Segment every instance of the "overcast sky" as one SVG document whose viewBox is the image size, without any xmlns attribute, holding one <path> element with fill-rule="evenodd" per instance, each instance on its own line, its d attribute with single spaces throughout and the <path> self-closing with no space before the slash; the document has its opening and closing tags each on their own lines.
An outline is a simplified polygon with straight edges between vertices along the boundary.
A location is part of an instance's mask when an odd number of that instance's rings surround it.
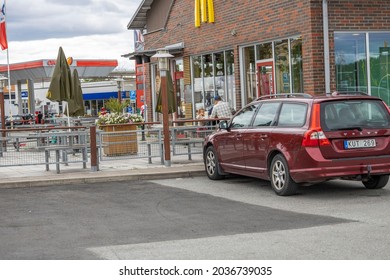
<svg viewBox="0 0 390 280">
<path fill-rule="evenodd" d="M 127 26 L 142 0 L 35 0 L 31 1 L 21 0 L 6 0 L 6 11 L 7 33 L 10 63 L 22 62 L 43 59 L 56 59 L 59 47 L 62 46 L 66 56 L 76 59 L 117 59 L 119 63 L 119 68 L 133 68 L 133 63 L 120 56 L 134 51 L 133 31 L 127 30 Z M 0 64 L 7 64 L 6 51 L 0 51 Z"/>
</svg>

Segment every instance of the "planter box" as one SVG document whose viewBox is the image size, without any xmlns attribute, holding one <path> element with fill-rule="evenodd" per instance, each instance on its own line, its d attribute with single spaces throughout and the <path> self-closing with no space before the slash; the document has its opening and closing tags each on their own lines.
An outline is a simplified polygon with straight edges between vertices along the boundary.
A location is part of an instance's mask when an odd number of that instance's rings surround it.
<svg viewBox="0 0 390 280">
<path fill-rule="evenodd" d="M 112 125 L 102 125 L 98 127 L 105 132 L 110 132 L 103 135 L 102 140 L 104 154 L 107 156 L 112 156 L 123 155 L 136 154 L 138 153 L 137 132 L 137 124 L 116 124 Z"/>
</svg>

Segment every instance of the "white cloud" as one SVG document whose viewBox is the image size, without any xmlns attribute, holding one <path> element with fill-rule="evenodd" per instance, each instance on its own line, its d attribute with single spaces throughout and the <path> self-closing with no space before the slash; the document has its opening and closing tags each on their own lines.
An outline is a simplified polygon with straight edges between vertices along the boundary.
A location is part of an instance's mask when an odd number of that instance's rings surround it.
<svg viewBox="0 0 390 280">
<path fill-rule="evenodd" d="M 71 56 L 75 59 L 117 59 L 121 68 L 133 67 L 133 62 L 121 57 L 121 55 L 134 51 L 133 35 L 132 31 L 127 30 L 127 25 L 142 0 L 35 0 L 30 2 L 22 0 L 7 1 L 7 33 L 9 48 L 10 63 L 44 59 L 51 59 L 56 58 L 59 46 L 63 47 L 66 56 Z M 0 55 L 0 63 L 4 65 L 6 57 L 4 50 Z"/>
</svg>

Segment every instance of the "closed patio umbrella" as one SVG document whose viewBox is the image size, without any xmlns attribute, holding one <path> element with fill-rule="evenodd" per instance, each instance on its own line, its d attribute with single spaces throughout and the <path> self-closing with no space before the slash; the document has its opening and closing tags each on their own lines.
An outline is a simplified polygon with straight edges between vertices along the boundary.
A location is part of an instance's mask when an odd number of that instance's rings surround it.
<svg viewBox="0 0 390 280">
<path fill-rule="evenodd" d="M 172 78 L 170 72 L 171 71 L 166 71 L 166 86 L 168 102 L 168 113 L 170 114 L 176 112 L 177 108 L 176 100 L 174 91 Z M 160 88 L 157 102 L 156 107 L 156 112 L 162 113 L 162 102 L 161 85 Z"/>
<path fill-rule="evenodd" d="M 64 53 L 62 47 L 60 47 L 57 58 L 55 67 L 53 73 L 48 91 L 46 95 L 47 98 L 52 101 L 67 101 L 70 99 L 71 91 L 71 72 Z"/>
<path fill-rule="evenodd" d="M 80 80 L 79 78 L 77 69 L 74 69 L 71 84 L 71 93 L 70 98 L 68 102 L 68 108 L 69 116 L 84 116 L 84 107 L 83 103 L 82 90 Z"/>
</svg>

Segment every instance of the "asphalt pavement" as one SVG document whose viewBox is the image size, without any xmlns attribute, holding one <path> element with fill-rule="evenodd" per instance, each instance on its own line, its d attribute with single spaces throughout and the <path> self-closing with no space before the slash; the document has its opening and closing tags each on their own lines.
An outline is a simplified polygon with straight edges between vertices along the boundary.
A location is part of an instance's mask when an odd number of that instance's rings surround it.
<svg viewBox="0 0 390 280">
<path fill-rule="evenodd" d="M 13 260 L 21 259 L 32 260 L 46 260 L 145 259 L 172 258 L 172 250 L 177 252 L 173 256 L 179 259 L 226 258 L 240 257 L 246 260 L 264 253 L 263 248 L 255 255 L 245 253 L 240 247 L 240 242 L 229 242 L 226 237 L 234 239 L 238 236 L 247 235 L 255 235 L 320 227 L 335 227 L 350 223 L 348 219 L 300 213 L 257 205 L 166 185 L 170 182 L 176 186 L 207 185 L 205 177 L 180 179 L 154 180 L 84 184 L 74 184 L 51 187 L 18 188 L 0 189 L 1 232 L 0 239 L 0 259 Z M 226 243 L 216 251 L 205 248 L 199 250 L 199 246 L 213 240 L 222 238 Z M 232 251 L 223 256 L 218 251 L 227 248 L 228 244 Z M 168 245 L 171 249 L 167 250 L 152 247 Z M 255 241 L 260 248 L 267 245 Z M 183 246 L 187 246 L 187 250 L 179 250 Z M 219 182 L 211 184 L 216 187 Z"/>
</svg>

